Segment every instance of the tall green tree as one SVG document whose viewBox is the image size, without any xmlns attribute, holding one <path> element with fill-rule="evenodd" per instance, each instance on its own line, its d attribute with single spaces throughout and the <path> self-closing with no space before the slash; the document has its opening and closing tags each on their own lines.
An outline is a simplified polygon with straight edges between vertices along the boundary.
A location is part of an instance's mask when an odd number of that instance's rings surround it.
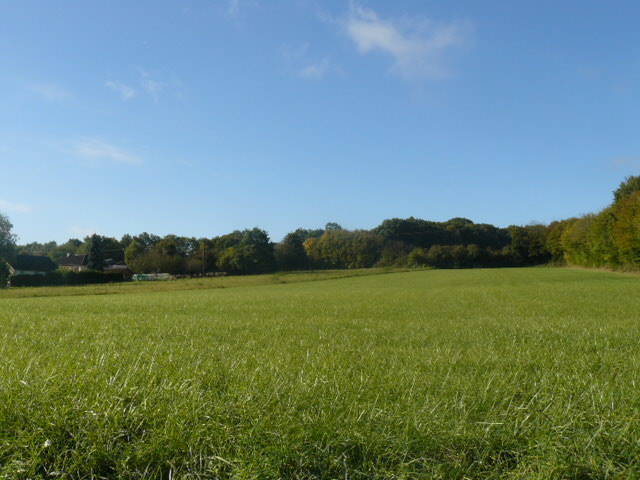
<svg viewBox="0 0 640 480">
<path fill-rule="evenodd" d="M 565 230 L 569 228 L 578 219 L 574 218 L 552 222 L 547 228 L 546 232 L 545 243 L 546 250 L 548 251 L 551 256 L 552 261 L 557 264 L 564 264 L 566 261 L 565 254 L 565 250 L 562 243 L 562 236 Z"/>
<path fill-rule="evenodd" d="M 511 236 L 511 243 L 509 246 L 509 250 L 516 264 L 525 265 L 532 265 L 544 263 L 550 260 L 550 256 L 545 244 L 547 231 L 545 225 L 529 225 L 527 226 L 510 226 L 508 229 Z"/>
<path fill-rule="evenodd" d="M 125 263 L 130 266 L 133 265 L 136 260 L 145 253 L 144 247 L 141 243 L 136 240 L 132 240 L 128 246 L 125 250 Z"/>
<path fill-rule="evenodd" d="M 636 267 L 640 266 L 640 190 L 622 197 L 620 201 L 616 202 L 613 209 L 615 218 L 615 222 L 612 227 L 614 241 L 618 250 L 620 260 L 622 264 L 628 267 Z"/>
<path fill-rule="evenodd" d="M 0 212 L 0 258 L 10 263 L 15 262 L 16 250 L 16 237 L 12 232 L 13 225 L 7 217 Z"/>
<path fill-rule="evenodd" d="M 308 268 L 309 264 L 309 259 L 304 248 L 304 241 L 308 238 L 305 234 L 303 230 L 299 229 L 286 235 L 282 241 L 275 246 L 275 255 L 278 268 L 282 270 L 302 270 Z"/>
<path fill-rule="evenodd" d="M 105 264 L 105 247 L 103 239 L 100 235 L 94 234 L 89 238 L 88 257 L 88 267 L 93 270 L 103 271 Z"/>
</svg>

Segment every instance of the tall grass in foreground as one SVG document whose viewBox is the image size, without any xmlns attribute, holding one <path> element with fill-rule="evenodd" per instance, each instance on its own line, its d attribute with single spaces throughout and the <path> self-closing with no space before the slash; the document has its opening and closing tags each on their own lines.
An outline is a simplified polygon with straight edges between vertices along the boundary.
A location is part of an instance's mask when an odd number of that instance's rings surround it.
<svg viewBox="0 0 640 480">
<path fill-rule="evenodd" d="M 640 285 L 637 277 L 557 268 L 412 272 L 312 282 L 216 289 L 32 298 L 0 298 L 0 478 L 255 479 L 298 478 L 347 479 L 472 478 L 640 478 L 640 368 Z"/>
</svg>

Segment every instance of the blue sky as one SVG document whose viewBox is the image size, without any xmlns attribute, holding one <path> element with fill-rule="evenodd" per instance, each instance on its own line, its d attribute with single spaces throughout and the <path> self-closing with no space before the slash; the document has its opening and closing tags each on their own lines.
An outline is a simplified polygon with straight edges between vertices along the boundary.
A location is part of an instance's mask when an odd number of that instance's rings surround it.
<svg viewBox="0 0 640 480">
<path fill-rule="evenodd" d="M 579 0 L 523 2 L 479 0 L 317 1 L 307 0 L 45 1 L 0 1 L 0 164 L 2 175 L 0 210 L 9 215 L 22 242 L 66 239 L 96 232 L 113 236 L 144 231 L 208 237 L 255 225 L 268 230 L 275 241 L 297 227 L 319 227 L 332 220 L 348 228 L 371 228 L 385 218 L 413 216 L 436 220 L 459 216 L 503 226 L 556 220 L 597 210 L 610 203 L 611 192 L 626 175 L 637 173 L 640 162 L 638 126 L 640 65 L 639 2 Z"/>
</svg>

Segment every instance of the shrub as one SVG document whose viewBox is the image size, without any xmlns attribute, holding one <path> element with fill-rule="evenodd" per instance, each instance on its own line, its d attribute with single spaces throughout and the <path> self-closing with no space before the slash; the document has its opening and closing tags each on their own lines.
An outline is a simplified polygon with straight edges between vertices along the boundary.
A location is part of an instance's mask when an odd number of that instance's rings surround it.
<svg viewBox="0 0 640 480">
<path fill-rule="evenodd" d="M 411 267 L 419 267 L 429 265 L 428 259 L 427 257 L 427 253 L 424 249 L 420 247 L 416 247 L 411 251 L 407 257 L 407 265 Z"/>
<path fill-rule="evenodd" d="M 44 275 L 18 275 L 11 277 L 11 286 L 16 287 L 58 286 L 62 286 L 94 284 L 120 282 L 129 281 L 128 275 L 124 273 L 105 273 L 98 271 L 85 271 L 81 272 L 65 271 L 59 271 L 50 272 Z"/>
<path fill-rule="evenodd" d="M 0 259 L 0 288 L 6 288 L 8 285 L 11 270 L 9 266 L 4 260 Z"/>
</svg>

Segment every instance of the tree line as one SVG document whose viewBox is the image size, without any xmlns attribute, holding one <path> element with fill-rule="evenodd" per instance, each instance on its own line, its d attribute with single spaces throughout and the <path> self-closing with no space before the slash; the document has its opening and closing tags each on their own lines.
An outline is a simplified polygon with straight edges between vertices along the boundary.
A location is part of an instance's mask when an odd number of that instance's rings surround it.
<svg viewBox="0 0 640 480">
<path fill-rule="evenodd" d="M 632 176 L 625 179 L 613 193 L 613 200 L 611 204 L 598 213 L 594 213 L 551 223 L 548 227 L 546 246 L 554 262 L 590 267 L 635 270 L 640 267 L 640 176 Z"/>
<path fill-rule="evenodd" d="M 335 223 L 329 223 L 321 229 L 298 229 L 286 235 L 281 242 L 272 242 L 267 232 L 258 228 L 242 230 L 211 238 L 198 238 L 169 235 L 162 237 L 147 232 L 137 235 L 125 235 L 119 239 L 98 235 L 87 236 L 84 240 L 72 239 L 62 244 L 54 242 L 16 245 L 12 255 L 47 255 L 56 263 L 62 263 L 68 255 L 87 254 L 89 268 L 96 271 L 103 270 L 108 259 L 119 258 L 135 273 L 168 273 L 176 275 L 194 275 L 218 272 L 233 274 L 252 274 L 294 270 L 367 268 L 377 266 L 398 267 L 429 266 L 442 268 L 488 267 L 534 265 L 548 260 L 547 255 L 539 250 L 544 241 L 545 226 L 530 226 L 501 228 L 486 224 L 476 224 L 465 218 L 455 218 L 445 222 L 436 222 L 414 218 L 400 219 L 388 219 L 372 230 L 348 230 Z"/>
<path fill-rule="evenodd" d="M 87 254 L 91 270 L 102 271 L 108 258 L 119 257 L 135 273 L 168 273 L 178 275 L 196 275 L 217 272 L 232 274 L 253 274 L 280 271 L 319 269 L 344 269 L 377 267 L 413 267 L 458 268 L 524 266 L 552 263 L 593 267 L 636 268 L 640 265 L 640 177 L 628 177 L 615 192 L 612 204 L 599 213 L 553 222 L 549 225 L 510 226 L 503 228 L 488 224 L 478 224 L 466 218 L 453 218 L 442 223 L 412 217 L 387 219 L 371 230 L 347 230 L 335 222 L 318 229 L 298 229 L 289 233 L 279 242 L 273 242 L 266 231 L 256 228 L 236 231 L 211 238 L 198 238 L 169 235 L 163 237 L 145 232 L 138 235 L 125 235 L 119 239 L 98 235 L 68 241 L 62 244 L 54 242 L 17 245 L 8 218 L 0 214 L 0 256 L 10 263 L 19 254 L 46 255 L 59 264 L 69 255 Z"/>
</svg>

